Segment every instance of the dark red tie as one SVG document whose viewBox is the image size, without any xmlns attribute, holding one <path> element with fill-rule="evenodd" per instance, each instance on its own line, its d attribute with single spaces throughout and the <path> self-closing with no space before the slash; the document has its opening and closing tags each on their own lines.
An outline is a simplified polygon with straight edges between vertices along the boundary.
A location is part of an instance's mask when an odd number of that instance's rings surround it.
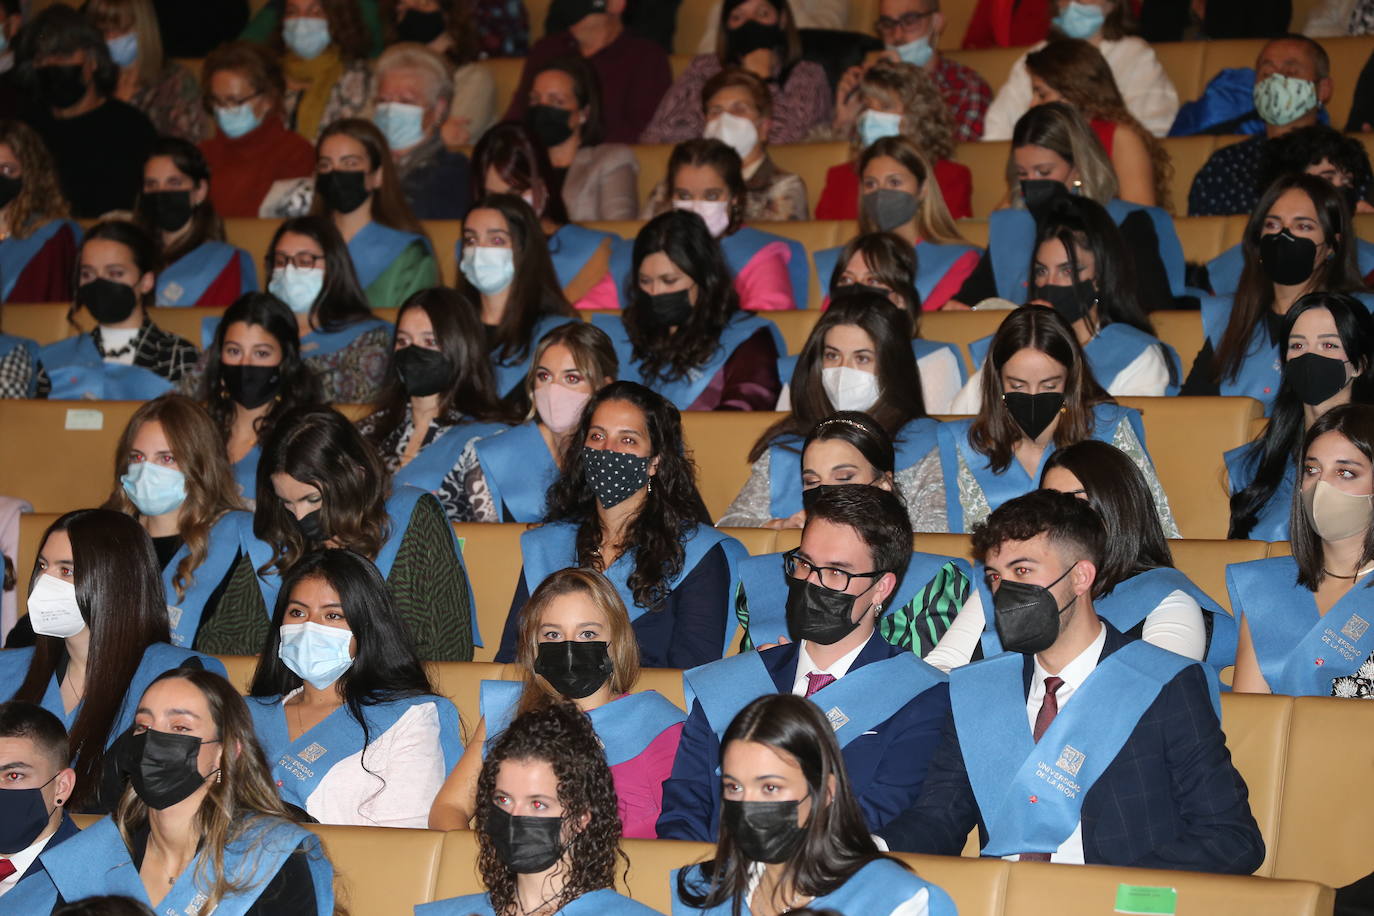
<svg viewBox="0 0 1374 916">
<path fill-rule="evenodd" d="M 1064 683 L 1062 679 L 1056 676 L 1047 676 L 1044 682 L 1045 693 L 1042 703 L 1037 715 L 1033 730 L 1033 738 L 1037 743 L 1050 726 L 1058 712 L 1058 701 L 1055 693 Z M 1020 861 L 1050 861 L 1051 853 L 1022 853 L 1019 857 Z"/>
<path fill-rule="evenodd" d="M 813 672 L 806 675 L 808 682 L 807 690 L 805 696 L 810 697 L 819 691 L 837 680 L 837 678 L 827 673 L 819 673 Z"/>
<path fill-rule="evenodd" d="M 0 858 L 0 881 L 5 880 L 16 872 L 16 868 L 9 858 Z"/>
</svg>

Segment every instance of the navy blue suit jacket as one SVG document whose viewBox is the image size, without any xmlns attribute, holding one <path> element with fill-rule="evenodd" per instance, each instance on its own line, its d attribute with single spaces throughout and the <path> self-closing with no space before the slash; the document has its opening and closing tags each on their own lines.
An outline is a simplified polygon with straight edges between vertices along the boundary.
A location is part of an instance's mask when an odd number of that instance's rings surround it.
<svg viewBox="0 0 1374 916">
<path fill-rule="evenodd" d="M 843 752 L 850 781 L 870 829 L 874 832 L 911 805 L 919 793 L 950 708 L 947 683 L 940 683 L 919 694 L 876 728 L 852 740 Z M 662 813 L 657 823 L 658 837 L 713 842 L 717 840 L 720 797 L 720 745 L 699 703 L 695 702 L 682 732 L 670 778 L 664 783 Z M 760 656 L 779 693 L 790 693 L 797 673 L 799 643 L 788 643 L 761 651 Z M 850 671 L 910 651 L 890 645 L 876 631 L 855 659 Z M 817 703 L 824 709 L 824 689 L 816 694 Z"/>
<path fill-rule="evenodd" d="M 61 818 L 57 829 L 44 847 L 44 851 L 54 848 L 81 831 L 65 811 Z M 19 881 L 21 882 L 36 874 L 46 872 L 40 856 L 34 860 L 20 877 Z"/>
<path fill-rule="evenodd" d="M 1085 863 L 1240 874 L 1252 874 L 1264 859 L 1265 845 L 1249 807 L 1247 786 L 1234 767 L 1210 699 L 1206 673 L 1200 665 L 1190 665 L 1172 679 L 1145 712 L 1117 756 L 1085 795 L 1080 814 Z M 916 805 L 878 832 L 895 851 L 959 855 L 973 826 L 978 826 L 981 846 L 987 844 L 986 828 L 971 786 L 951 713 Z M 1102 659 L 1126 644 L 1128 639 L 1104 621 L 1107 633 Z M 1028 694 L 1034 659 L 1025 656 L 1023 699 Z"/>
</svg>

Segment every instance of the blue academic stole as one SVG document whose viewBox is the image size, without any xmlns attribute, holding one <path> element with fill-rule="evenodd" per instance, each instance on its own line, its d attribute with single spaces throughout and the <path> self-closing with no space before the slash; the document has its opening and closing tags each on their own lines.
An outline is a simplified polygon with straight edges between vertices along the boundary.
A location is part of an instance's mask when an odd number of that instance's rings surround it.
<svg viewBox="0 0 1374 916">
<path fill-rule="evenodd" d="M 1147 616 L 1172 592 L 1181 591 L 1198 602 L 1204 615 L 1210 617 L 1212 625 L 1210 641 L 1204 662 L 1218 673 L 1220 669 L 1234 664 L 1238 639 L 1238 629 L 1234 618 L 1177 568 L 1161 567 L 1142 572 L 1116 585 L 1110 593 L 1093 601 L 1096 612 L 1118 630 L 1124 633 L 1143 623 Z"/>
<path fill-rule="evenodd" d="M 226 894 L 213 911 L 214 916 L 244 916 L 288 859 L 300 846 L 305 848 L 314 885 L 317 916 L 328 916 L 333 910 L 333 870 L 313 833 L 284 821 L 263 818 L 248 827 L 224 849 L 223 868 L 246 890 Z M 106 817 L 39 856 L 58 891 L 67 902 L 107 894 L 127 896 L 151 907 L 148 894 L 112 817 Z M 199 888 L 195 874 L 201 866 L 203 850 L 192 859 L 154 911 L 160 916 L 198 916 L 206 902 L 208 889 Z"/>
<path fill-rule="evenodd" d="M 424 236 L 388 227 L 373 220 L 361 229 L 347 245 L 359 283 L 365 290 L 375 282 L 409 246 L 417 242 L 432 253 L 429 242 Z"/>
<path fill-rule="evenodd" d="M 588 715 L 605 752 L 607 764 L 613 767 L 638 757 L 666 730 L 685 721 L 686 716 L 680 709 L 655 691 L 646 690 L 621 697 L 590 711 Z M 486 725 L 486 738 L 483 748 L 484 757 L 513 719 L 525 686 L 523 681 L 483 680 L 480 687 L 480 710 Z"/>
<path fill-rule="evenodd" d="M 975 246 L 963 242 L 940 243 L 924 240 L 913 247 L 917 257 L 915 287 L 923 303 L 933 293 L 936 287 L 958 260 L 967 253 L 981 251 Z M 815 252 L 814 261 L 817 275 L 823 288 L 829 288 L 843 245 Z"/>
<path fill-rule="evenodd" d="M 538 341 L 547 333 L 557 327 L 579 321 L 577 317 L 562 315 L 546 315 L 538 319 L 530 339 L 521 353 L 507 359 L 500 359 L 499 350 L 492 351 L 491 360 L 498 394 L 504 397 L 523 385 L 530 371 Z"/>
<path fill-rule="evenodd" d="M 83 233 L 78 224 L 68 219 L 55 219 L 38 228 L 26 238 L 11 237 L 0 242 L 0 301 L 8 301 L 17 281 L 32 259 L 65 227 L 71 227 L 75 244 L 79 247 Z"/>
<path fill-rule="evenodd" d="M 1118 198 L 1109 201 L 1105 208 L 1118 226 L 1132 213 L 1144 211 L 1152 223 L 1158 242 L 1158 252 L 1164 267 L 1172 295 L 1181 297 L 1185 292 L 1185 256 L 1171 216 L 1160 207 L 1128 202 Z"/>
<path fill-rule="evenodd" d="M 583 894 L 557 911 L 555 916 L 657 916 L 657 912 L 607 887 Z M 467 895 L 415 906 L 415 916 L 496 916 L 488 895 L 484 893 Z"/>
<path fill-rule="evenodd" d="M 740 273 L 761 250 L 770 244 L 780 242 L 787 246 L 790 256 L 787 269 L 792 290 L 792 297 L 796 308 L 807 308 L 809 288 L 809 266 L 806 250 L 800 242 L 778 235 L 746 226 L 729 235 L 719 238 L 719 245 L 733 276 L 737 278 Z"/>
<path fill-rule="evenodd" d="M 437 494 L 442 486 L 445 479 L 457 464 L 464 449 L 473 439 L 493 435 L 509 428 L 504 424 L 492 422 L 464 421 L 448 428 L 422 449 L 410 462 L 393 474 L 393 485 L 406 485 Z"/>
<path fill-rule="evenodd" d="M 546 516 L 546 491 L 558 479 L 559 471 L 536 423 L 532 421 L 478 440 L 474 446 L 491 498 L 501 515 L 501 520 L 536 524 Z"/>
<path fill-rule="evenodd" d="M 988 839 L 981 855 L 998 857 L 1027 852 L 1054 853 L 1079 823 L 1084 797 L 1118 754 L 1164 686 L 1194 662 L 1141 641 L 1130 642 L 1102 660 L 1061 709 L 1038 743 L 1034 742 L 1028 718 L 1023 675 L 1026 656 L 1009 652 L 956 669 L 950 676 L 950 697 L 959 744 Z"/>
<path fill-rule="evenodd" d="M 0 333 L 0 359 L 7 357 L 16 349 L 22 349 L 28 353 L 31 370 L 26 392 L 24 396 L 32 398 L 36 395 L 38 378 L 37 368 L 39 347 L 34 341 L 18 336 Z"/>
<path fill-rule="evenodd" d="M 320 722 L 292 741 L 289 736 L 282 697 L 249 697 L 246 701 L 253 718 L 256 732 L 284 800 L 303 808 L 325 775 L 335 766 L 365 748 L 363 728 L 345 705 L 334 710 Z M 418 695 L 362 707 L 370 741 L 375 741 L 398 722 L 412 707 L 428 703 L 435 704 L 440 724 L 440 741 L 446 773 L 454 767 L 462 753 L 460 716 L 450 700 L 432 695 Z"/>
<path fill-rule="evenodd" d="M 1270 337 L 1265 319 L 1261 318 L 1256 324 L 1237 375 L 1221 379 L 1219 390 L 1221 395 L 1240 395 L 1254 398 L 1263 404 L 1266 414 L 1270 412 L 1280 383 L 1282 363 L 1279 347 Z M 1211 343 L 1214 353 L 1219 347 L 1231 317 L 1233 302 L 1231 298 L 1205 296 L 1200 298 L 1202 323 L 1206 338 Z"/>
<path fill-rule="evenodd" d="M 334 330 L 314 329 L 301 339 L 301 357 L 307 359 L 331 355 L 344 349 L 365 333 L 381 328 L 392 328 L 388 322 L 375 318 L 366 318 Z M 213 346 L 214 336 L 220 321 L 219 316 L 204 318 L 201 324 L 201 349 L 205 350 Z"/>
<path fill-rule="evenodd" d="M 926 690 L 947 680 L 945 673 L 905 652 L 850 671 L 809 698 L 825 713 L 841 748 L 888 719 Z M 756 698 L 780 692 L 757 651 L 749 651 L 688 670 L 683 674 L 686 705 L 690 710 L 694 701 L 699 703 L 718 739 L 740 711 Z"/>
<path fill-rule="evenodd" d="M 922 879 L 893 860 L 884 857 L 868 862 L 831 893 L 818 897 L 807 905 L 812 910 L 851 914 L 889 914 L 924 889 L 928 892 L 928 916 L 956 916 L 955 904 L 943 889 Z M 728 901 L 706 910 L 687 905 L 677 894 L 679 875 L 685 872 L 685 883 L 693 893 L 704 893 L 709 884 L 701 872 L 701 865 L 693 865 L 670 872 L 670 887 L 673 893 L 672 916 L 696 916 L 703 913 L 725 915 L 733 912 L 733 901 Z M 748 907 L 741 902 L 741 911 L 748 913 Z"/>
<path fill-rule="evenodd" d="M 255 444 L 241 459 L 232 465 L 232 470 L 235 481 L 239 486 L 244 499 L 251 505 L 256 498 L 257 474 L 258 465 L 261 459 L 261 444 Z"/>
<path fill-rule="evenodd" d="M 1255 522 L 1248 535 L 1249 539 L 1269 541 L 1286 541 L 1289 537 L 1289 528 L 1296 463 L 1290 462 L 1289 470 L 1281 477 L 1270 498 L 1257 515 Z M 1226 451 L 1223 456 L 1228 476 L 1230 494 L 1234 495 L 1246 487 L 1253 481 L 1262 449 L 1256 441 Z"/>
<path fill-rule="evenodd" d="M 208 240 L 164 269 L 157 279 L 156 306 L 194 306 L 199 302 L 209 288 L 237 258 L 241 278 L 240 294 L 256 290 L 256 275 L 251 258 L 243 250 L 224 242 Z"/>
<path fill-rule="evenodd" d="M 548 241 L 549 252 L 560 287 L 566 288 L 578 275 L 605 242 L 609 241 L 613 244 L 619 237 L 611 233 L 591 229 L 572 223 L 566 223 L 555 231 Z M 457 256 L 461 259 L 461 239 L 457 247 Z"/>
<path fill-rule="evenodd" d="M 149 400 L 171 390 L 174 386 L 167 379 L 144 367 L 105 362 L 96 348 L 92 334 L 83 333 L 43 347 L 38 352 L 38 358 L 43 364 L 51 380 L 52 388 L 49 398 L 53 400 Z"/>
<path fill-rule="evenodd" d="M 180 564 L 190 553 L 189 545 L 183 543 L 163 570 L 162 576 L 167 599 L 177 604 L 168 606 L 172 644 L 186 648 L 192 645 L 208 600 L 223 580 L 240 554 L 249 555 L 242 542 L 249 539 L 256 539 L 252 532 L 252 514 L 242 511 L 230 511 L 220 517 L 211 528 L 208 541 L 208 552 L 201 564 L 190 571 L 191 580 L 184 596 L 179 598 L 174 581 Z"/>
<path fill-rule="evenodd" d="M 1297 696 L 1331 696 L 1333 679 L 1355 675 L 1374 649 L 1374 636 L 1369 635 L 1369 621 L 1374 619 L 1374 592 L 1369 591 L 1369 580 L 1358 582 L 1323 616 L 1318 613 L 1312 593 L 1296 582 L 1298 566 L 1292 557 L 1279 557 L 1228 565 L 1227 581 L 1235 613 L 1247 621 L 1262 674 L 1273 693 Z"/>
</svg>

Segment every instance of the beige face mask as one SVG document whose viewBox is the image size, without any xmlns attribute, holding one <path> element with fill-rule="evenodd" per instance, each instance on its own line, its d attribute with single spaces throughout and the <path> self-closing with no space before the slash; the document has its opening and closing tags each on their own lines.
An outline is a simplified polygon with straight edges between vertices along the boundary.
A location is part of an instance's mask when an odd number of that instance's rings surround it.
<svg viewBox="0 0 1374 916">
<path fill-rule="evenodd" d="M 1325 541 L 1338 541 L 1355 535 L 1367 530 L 1374 516 L 1374 494 L 1358 495 L 1346 493 L 1325 480 L 1320 480 L 1311 488 L 1303 491 L 1302 500 L 1307 518 L 1320 538 Z"/>
</svg>

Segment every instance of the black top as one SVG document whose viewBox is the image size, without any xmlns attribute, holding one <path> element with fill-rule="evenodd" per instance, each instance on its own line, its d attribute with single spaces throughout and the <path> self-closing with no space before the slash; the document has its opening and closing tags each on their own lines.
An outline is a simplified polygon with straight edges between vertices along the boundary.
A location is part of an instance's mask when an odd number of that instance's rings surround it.
<svg viewBox="0 0 1374 916">
<path fill-rule="evenodd" d="M 134 107 L 116 99 L 109 99 L 91 111 L 73 118 L 55 119 L 47 109 L 30 108 L 26 117 L 31 126 L 39 133 L 53 158 L 63 191 L 71 205 L 73 217 L 96 218 L 109 211 L 132 209 L 136 195 L 142 184 L 143 164 L 156 138 L 156 131 L 147 117 Z"/>
<path fill-rule="evenodd" d="M 185 541 L 179 533 L 160 537 L 153 537 L 152 540 L 159 567 L 164 570 Z"/>
<path fill-rule="evenodd" d="M 1182 396 L 1217 396 L 1221 395 L 1219 382 L 1215 380 L 1215 353 L 1211 340 L 1205 338 L 1203 345 L 1197 356 L 1180 392 Z M 1277 348 L 1281 331 L 1282 318 L 1271 311 L 1266 313 L 1265 324 L 1271 344 Z"/>
<path fill-rule="evenodd" d="M 244 0 L 195 0 L 194 4 L 182 0 L 152 0 L 166 58 L 201 58 L 222 43 L 234 40 L 247 24 L 249 16 L 248 3 Z"/>
</svg>

